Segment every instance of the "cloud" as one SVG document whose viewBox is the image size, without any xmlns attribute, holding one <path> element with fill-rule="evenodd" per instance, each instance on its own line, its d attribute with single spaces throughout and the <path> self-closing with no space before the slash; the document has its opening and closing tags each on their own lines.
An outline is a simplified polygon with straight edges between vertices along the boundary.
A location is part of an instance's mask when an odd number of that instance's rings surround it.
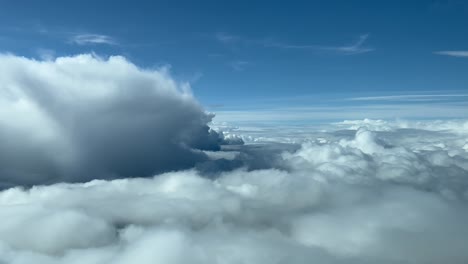
<svg viewBox="0 0 468 264">
<path fill-rule="evenodd" d="M 468 97 L 468 94 L 407 94 L 405 95 L 393 95 L 379 96 L 357 97 L 349 98 L 346 100 L 357 101 L 422 101 L 433 100 L 452 99 L 462 97 Z"/>
<path fill-rule="evenodd" d="M 331 47 L 328 49 L 335 50 L 338 52 L 341 52 L 345 54 L 355 54 L 366 53 L 374 50 L 373 48 L 365 47 L 363 46 L 369 36 L 369 34 L 363 34 L 365 35 L 360 35 L 357 40 L 353 44 L 346 46 L 337 47 L 335 48 Z"/>
<path fill-rule="evenodd" d="M 54 60 L 38 61 L 12 55 L 0 55 L 0 138 L 2 147 L 0 151 L 0 178 L 3 188 L 12 185 L 50 183 L 60 181 L 82 181 L 98 178 L 130 177 L 150 175 L 159 172 L 191 167 L 207 158 L 205 154 L 194 149 L 216 150 L 224 140 L 215 132 L 210 130 L 207 124 L 212 119 L 212 115 L 207 114 L 192 96 L 187 84 L 179 83 L 172 79 L 167 70 L 148 70 L 139 68 L 122 57 L 114 56 L 104 59 L 85 54 L 71 57 L 59 57 Z"/>
<path fill-rule="evenodd" d="M 74 44 L 81 45 L 96 45 L 100 44 L 111 45 L 118 45 L 117 41 L 113 38 L 109 36 L 105 35 L 97 34 L 78 34 L 71 37 L 70 37 L 69 41 Z"/>
<path fill-rule="evenodd" d="M 340 128 L 321 133 L 321 139 L 312 138 L 294 150 L 284 150 L 276 164 L 285 168 L 251 169 L 239 169 L 220 173 L 217 178 L 211 179 L 193 169 L 162 174 L 151 178 L 135 178 L 111 180 L 94 180 L 86 183 L 60 184 L 28 188 L 14 187 L 0 192 L 0 216 L 3 220 L 0 226 L 0 263 L 136 263 L 309 263 L 311 259 L 319 263 L 466 263 L 468 256 L 466 249 L 468 212 L 468 153 L 463 147 L 466 142 L 466 136 L 446 131 L 402 130 L 373 131 L 366 127 L 344 131 Z M 259 156 L 269 153 L 275 143 L 258 145 L 249 145 L 238 148 L 239 152 L 228 159 L 234 160 L 247 148 L 257 148 Z M 380 124 L 384 121 L 365 121 Z"/>
<path fill-rule="evenodd" d="M 260 46 L 262 47 L 273 48 L 295 50 L 308 50 L 320 52 L 330 52 L 338 54 L 347 55 L 351 55 L 365 53 L 370 52 L 376 49 L 369 47 L 365 46 L 365 42 L 366 42 L 370 35 L 366 34 L 360 35 L 354 42 L 349 45 L 334 46 L 324 45 L 316 45 L 306 44 L 302 45 L 280 42 L 270 38 L 260 39 L 255 39 L 247 38 L 236 35 L 230 34 L 223 32 L 219 32 L 215 34 L 215 39 L 222 44 L 231 46 L 230 47 L 242 45 L 245 46 Z"/>
<path fill-rule="evenodd" d="M 416 104 L 403 104 L 399 103 L 377 104 L 373 103 L 354 105 L 338 104 L 340 105 L 330 103 L 329 106 L 319 106 L 311 107 L 307 106 L 301 107 L 261 106 L 257 109 L 247 110 L 226 110 L 222 109 L 216 112 L 215 122 L 227 122 L 237 125 L 241 124 L 245 125 L 258 123 L 277 124 L 288 122 L 300 123 L 304 124 L 322 122 L 337 121 L 347 119 L 362 119 L 366 118 L 377 119 L 442 119 L 467 118 L 467 105 L 465 101 L 455 102 L 437 102 L 427 102 Z"/>
<path fill-rule="evenodd" d="M 222 43 L 227 44 L 238 42 L 242 40 L 242 38 L 238 36 L 229 34 L 224 32 L 219 32 L 215 34 L 215 39 L 218 41 Z"/>
<path fill-rule="evenodd" d="M 37 49 L 37 53 L 40 59 L 45 61 L 49 61 L 54 60 L 56 56 L 56 52 L 54 50 L 41 48 L 39 49 Z"/>
<path fill-rule="evenodd" d="M 142 69 L 120 56 L 105 58 L 85 54 L 39 61 L 12 55 L 0 55 L 0 219 L 0 263 L 20 264 L 99 263 L 309 263 L 311 259 L 319 263 L 466 263 L 468 259 L 466 223 L 468 219 L 468 123 L 466 119 L 421 121 L 347 120 L 322 127 L 304 125 L 288 126 L 231 126 L 227 123 L 215 123 L 212 130 L 208 125 L 214 116 L 205 112 L 192 95 L 188 86 L 173 79 L 167 69 Z M 297 108 L 281 117 L 289 121 L 303 109 Z M 384 111 L 396 111 L 400 105 L 372 107 Z M 332 111 L 330 107 L 312 109 L 324 113 Z M 336 113 L 350 110 L 344 106 L 332 110 Z M 241 145 L 244 139 L 256 144 Z M 362 113 L 364 108 L 353 108 Z"/>
<path fill-rule="evenodd" d="M 442 55 L 457 57 L 468 57 L 468 51 L 437 51 L 433 54 Z"/>
<path fill-rule="evenodd" d="M 437 120 L 423 121 L 395 120 L 393 121 L 377 119 L 364 119 L 362 120 L 345 120 L 341 122 L 334 123 L 333 125 L 340 128 L 345 129 L 349 129 L 356 130 L 360 128 L 366 128 L 375 131 L 394 131 L 400 129 L 415 129 L 429 131 L 449 131 L 452 133 L 468 133 L 468 122 L 462 119 L 460 120 Z"/>
<path fill-rule="evenodd" d="M 237 60 L 229 63 L 233 70 L 238 71 L 242 71 L 244 70 L 246 66 L 250 64 L 248 61 L 241 60 Z"/>
<path fill-rule="evenodd" d="M 332 52 L 345 55 L 351 55 L 365 53 L 370 52 L 375 50 L 374 48 L 366 47 L 364 45 L 366 41 L 369 37 L 369 34 L 365 34 L 359 36 L 355 42 L 349 45 L 337 46 L 312 45 L 300 45 L 283 43 L 272 41 L 265 42 L 265 47 L 272 47 L 284 49 L 312 50 L 319 51 L 325 51 Z"/>
</svg>

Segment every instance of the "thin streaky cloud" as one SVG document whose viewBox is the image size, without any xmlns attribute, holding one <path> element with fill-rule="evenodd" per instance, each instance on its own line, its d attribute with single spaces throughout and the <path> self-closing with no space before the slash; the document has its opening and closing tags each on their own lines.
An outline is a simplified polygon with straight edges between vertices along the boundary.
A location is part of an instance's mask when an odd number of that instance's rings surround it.
<svg viewBox="0 0 468 264">
<path fill-rule="evenodd" d="M 427 118 L 427 113 L 432 113 L 433 118 L 458 118 L 461 116 L 466 116 L 466 104 L 450 103 L 426 103 L 420 104 L 404 105 L 397 103 L 391 103 L 389 104 L 368 104 L 356 106 L 339 106 L 309 107 L 276 107 L 254 110 L 220 110 L 216 112 L 215 122 L 217 122 L 221 120 L 225 122 L 239 123 L 246 122 L 272 122 L 297 121 L 330 120 L 361 119 L 367 118 L 378 119 L 413 118 Z"/>
<path fill-rule="evenodd" d="M 354 43 L 352 45 L 339 47 L 335 48 L 335 50 L 341 52 L 349 54 L 356 54 L 369 52 L 374 50 L 373 48 L 365 47 L 363 46 L 369 36 L 369 34 L 366 34 L 359 36 L 358 40 Z"/>
<path fill-rule="evenodd" d="M 241 60 L 238 60 L 230 62 L 230 66 L 236 71 L 242 71 L 244 70 L 246 66 L 250 64 L 248 61 Z"/>
<path fill-rule="evenodd" d="M 355 97 L 346 99 L 346 100 L 355 101 L 379 101 L 400 100 L 415 100 L 427 98 L 445 98 L 464 97 L 468 97 L 468 94 L 413 94 L 409 95 L 397 95 L 379 96 L 359 97 Z"/>
<path fill-rule="evenodd" d="M 71 43 L 79 45 L 90 45 L 97 44 L 114 45 L 118 45 L 117 41 L 113 38 L 107 35 L 97 34 L 79 34 L 72 36 L 69 40 Z"/>
<path fill-rule="evenodd" d="M 258 39 L 251 39 L 242 37 L 242 36 L 231 34 L 224 32 L 217 32 L 214 37 L 219 42 L 226 45 L 238 45 L 257 46 L 261 46 L 269 48 L 305 50 L 324 51 L 332 52 L 345 55 L 349 55 L 365 53 L 370 52 L 376 50 L 373 48 L 365 46 L 365 42 L 366 42 L 370 35 L 366 34 L 361 35 L 352 43 L 348 45 L 336 46 L 319 45 L 309 44 L 302 45 L 298 44 L 294 44 L 276 41 L 270 38 Z"/>
<path fill-rule="evenodd" d="M 437 51 L 433 54 L 442 55 L 456 57 L 468 57 L 468 51 Z"/>
<path fill-rule="evenodd" d="M 54 60 L 56 56 L 56 52 L 54 50 L 42 48 L 38 48 L 36 51 L 36 52 L 40 59 L 47 61 L 52 61 Z"/>
<path fill-rule="evenodd" d="M 265 46 L 286 49 L 302 49 L 306 50 L 325 51 L 329 51 L 336 52 L 342 54 L 348 55 L 364 53 L 370 52 L 375 50 L 374 48 L 363 46 L 369 37 L 369 34 L 360 35 L 356 41 L 350 45 L 338 46 L 311 45 L 299 45 L 276 42 L 265 43 Z"/>
<path fill-rule="evenodd" d="M 122 45 L 116 39 L 108 35 L 102 34 L 90 33 L 63 28 L 57 27 L 47 27 L 41 24 L 34 24 L 28 27 L 12 26 L 0 26 L 0 31 L 6 31 L 17 32 L 25 34 L 29 34 L 40 35 L 56 39 L 59 39 L 69 44 L 84 45 Z M 150 44 L 144 44 L 147 45 L 152 45 Z"/>
<path fill-rule="evenodd" d="M 216 40 L 222 43 L 223 43 L 227 44 L 241 41 L 241 38 L 238 36 L 230 34 L 223 32 L 219 32 L 215 34 L 215 36 Z"/>
</svg>

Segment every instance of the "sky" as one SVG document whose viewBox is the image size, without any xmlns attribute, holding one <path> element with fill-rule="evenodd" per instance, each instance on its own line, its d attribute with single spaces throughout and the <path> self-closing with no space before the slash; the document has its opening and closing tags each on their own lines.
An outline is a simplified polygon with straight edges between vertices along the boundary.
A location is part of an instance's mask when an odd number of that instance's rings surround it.
<svg viewBox="0 0 468 264">
<path fill-rule="evenodd" d="M 468 264 L 468 86 L 468 1 L 111 1 L 0 1 L 0 264 L 83 264 L 187 264 L 287 263 L 351 264 L 415 264 Z"/>
<path fill-rule="evenodd" d="M 330 119 L 360 118 L 363 111 L 376 118 L 464 118 L 468 100 L 468 36 L 466 26 L 468 22 L 468 4 L 464 1 L 358 1 L 292 1 L 285 4 L 281 1 L 138 1 L 46 1 L 2 1 L 0 12 L 0 52 L 41 59 L 52 59 L 59 56 L 93 52 L 101 56 L 122 55 L 137 65 L 146 68 L 168 67 L 176 79 L 190 83 L 192 91 L 207 110 L 218 113 L 218 121 L 250 121 L 250 112 L 258 112 L 262 122 L 288 120 L 293 116 L 300 121 Z M 344 115 L 323 114 L 337 110 Z M 384 106 L 390 110 L 383 113 L 377 110 Z"/>
</svg>

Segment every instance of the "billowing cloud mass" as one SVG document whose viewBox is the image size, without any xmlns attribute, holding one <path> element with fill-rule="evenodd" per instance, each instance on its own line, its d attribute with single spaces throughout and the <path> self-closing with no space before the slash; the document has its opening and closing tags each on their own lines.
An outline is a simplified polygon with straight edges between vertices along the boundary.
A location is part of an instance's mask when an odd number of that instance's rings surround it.
<svg viewBox="0 0 468 264">
<path fill-rule="evenodd" d="M 467 120 L 421 121 L 349 120 L 320 127 L 295 126 L 281 127 L 232 127 L 228 124 L 209 126 L 212 116 L 206 113 L 193 97 L 186 85 L 177 82 L 163 69 L 155 70 L 141 69 L 122 57 L 99 58 L 90 54 L 40 61 L 9 55 L 0 56 L 0 263 L 72 264 L 187 263 L 357 263 L 467 263 L 468 223 L 468 124 Z"/>
<path fill-rule="evenodd" d="M 207 124 L 213 117 L 206 113 L 191 95 L 187 84 L 175 82 L 165 69 L 149 70 L 139 68 L 122 57 L 117 56 L 104 59 L 91 55 L 83 55 L 58 58 L 52 61 L 38 61 L 12 55 L 0 55 L 0 189 L 18 184 L 27 185 L 65 181 L 86 181 L 97 178 L 110 178 L 147 176 L 166 171 L 193 167 L 196 163 L 207 160 L 206 154 L 192 149 L 217 150 L 222 139 L 216 132 L 210 131 Z"/>
<path fill-rule="evenodd" d="M 256 133 L 259 138 L 267 139 L 258 144 L 224 147 L 222 152 L 207 152 L 211 158 L 229 164 L 241 161 L 261 161 L 264 156 L 271 158 L 262 168 L 244 167 L 216 173 L 216 177 L 206 177 L 203 171 L 192 169 L 162 174 L 147 178 L 133 178 L 109 180 L 94 180 L 84 183 L 64 183 L 28 188 L 16 187 L 0 192 L 0 263 L 123 263 L 414 263 L 467 263 L 468 223 L 468 135 L 465 121 L 444 121 L 413 124 L 409 122 L 406 128 L 386 121 L 362 120 L 333 124 L 325 131 L 300 131 L 301 144 L 274 142 L 281 136 Z M 242 137 L 242 129 L 238 129 L 234 138 Z"/>
</svg>

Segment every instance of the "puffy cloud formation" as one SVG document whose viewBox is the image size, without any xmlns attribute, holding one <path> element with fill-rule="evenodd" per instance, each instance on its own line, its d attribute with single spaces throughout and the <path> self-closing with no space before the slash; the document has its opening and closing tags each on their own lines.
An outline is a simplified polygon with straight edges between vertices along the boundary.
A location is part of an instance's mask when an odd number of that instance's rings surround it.
<svg viewBox="0 0 468 264">
<path fill-rule="evenodd" d="M 142 263 L 413 263 L 467 263 L 468 222 L 468 152 L 465 146 L 468 140 L 465 134 L 417 129 L 398 129 L 378 131 L 362 127 L 356 130 L 342 130 L 319 132 L 300 146 L 273 143 L 236 147 L 234 152 L 208 152 L 213 159 L 234 162 L 247 153 L 252 157 L 275 153 L 281 154 L 268 169 L 238 169 L 219 173 L 213 180 L 194 169 L 163 174 L 150 178 L 139 178 L 108 180 L 94 180 L 86 183 L 58 184 L 30 188 L 16 187 L 0 192 L 0 263 Z"/>
<path fill-rule="evenodd" d="M 350 120 L 317 129 L 309 127 L 231 127 L 227 124 L 219 124 L 217 133 L 207 125 L 211 119 L 191 95 L 186 85 L 175 82 L 166 71 L 141 69 L 121 57 L 100 58 L 90 55 L 58 58 L 52 61 L 37 61 L 10 55 L 0 55 L 0 242 L 0 263 L 24 264 L 95 263 L 226 263 L 467 263 L 468 221 L 468 122 L 464 120 L 413 122 L 374 120 Z M 258 144 L 241 145 L 245 141 Z"/>
<path fill-rule="evenodd" d="M 28 185 L 64 181 L 85 181 L 97 178 L 109 178 L 147 176 L 166 171 L 190 168 L 198 162 L 207 160 L 206 154 L 192 149 L 217 150 L 224 139 L 206 125 L 213 117 L 206 113 L 191 95 L 187 85 L 178 83 L 172 79 L 165 69 L 149 70 L 139 68 L 122 57 L 117 56 L 104 59 L 91 55 L 58 58 L 52 61 L 38 61 L 12 55 L 2 54 L 0 58 L 0 189 L 18 184 Z"/>
</svg>

